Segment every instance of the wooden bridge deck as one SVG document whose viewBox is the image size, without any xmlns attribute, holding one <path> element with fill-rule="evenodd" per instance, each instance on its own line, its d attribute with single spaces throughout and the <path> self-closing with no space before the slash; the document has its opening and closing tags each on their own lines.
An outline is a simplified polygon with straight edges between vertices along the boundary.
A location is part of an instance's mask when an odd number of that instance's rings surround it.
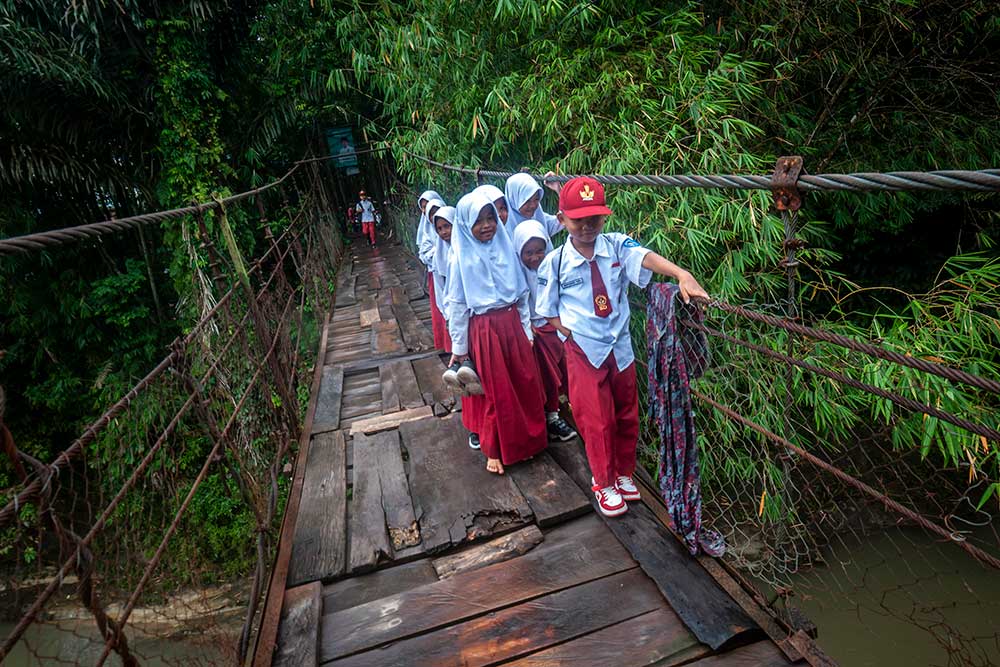
<svg viewBox="0 0 1000 667">
<path fill-rule="evenodd" d="M 322 382 L 306 424 L 309 430 L 307 454 L 299 460 L 283 533 L 271 595 L 284 583 L 284 600 L 269 600 L 269 608 L 281 608 L 273 659 L 275 665 L 637 665 L 761 665 L 820 664 L 818 649 L 802 634 L 780 642 L 786 633 L 718 563 L 690 558 L 662 522 L 662 507 L 651 493 L 621 518 L 605 520 L 591 507 L 588 470 L 580 441 L 552 445 L 541 455 L 499 477 L 486 472 L 483 455 L 468 448 L 457 400 L 441 381 L 445 363 L 433 349 L 423 267 L 397 245 L 373 250 L 355 247 L 339 271 L 337 301 L 326 331 Z"/>
</svg>

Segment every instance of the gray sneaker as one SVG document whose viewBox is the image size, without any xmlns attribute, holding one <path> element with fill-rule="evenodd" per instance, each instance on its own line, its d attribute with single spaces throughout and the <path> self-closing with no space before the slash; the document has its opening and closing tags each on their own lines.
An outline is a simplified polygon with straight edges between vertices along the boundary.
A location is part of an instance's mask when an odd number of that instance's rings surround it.
<svg viewBox="0 0 1000 667">
<path fill-rule="evenodd" d="M 459 391 L 463 391 L 463 385 L 459 378 L 458 371 L 460 368 L 460 364 L 456 362 L 449 366 L 442 375 L 443 382 L 448 386 Z"/>
<path fill-rule="evenodd" d="M 457 376 L 467 393 L 471 395 L 479 395 L 484 393 L 480 379 L 471 360 L 467 359 L 462 362 L 460 367 L 457 372 Z"/>
</svg>

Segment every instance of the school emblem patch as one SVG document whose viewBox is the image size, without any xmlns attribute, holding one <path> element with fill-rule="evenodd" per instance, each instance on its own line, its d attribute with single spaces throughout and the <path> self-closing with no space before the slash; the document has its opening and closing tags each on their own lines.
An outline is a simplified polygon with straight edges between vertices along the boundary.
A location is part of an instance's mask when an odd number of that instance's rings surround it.
<svg viewBox="0 0 1000 667">
<path fill-rule="evenodd" d="M 623 247 L 628 248 L 638 247 L 639 243 L 628 236 L 623 243 Z"/>
<path fill-rule="evenodd" d="M 590 188 L 589 184 L 585 185 L 583 189 L 579 191 L 580 196 L 582 201 L 593 201 L 595 195 L 595 191 Z"/>
<path fill-rule="evenodd" d="M 609 309 L 608 297 L 602 294 L 595 297 L 595 304 L 598 311 L 601 312 L 605 311 Z"/>
</svg>

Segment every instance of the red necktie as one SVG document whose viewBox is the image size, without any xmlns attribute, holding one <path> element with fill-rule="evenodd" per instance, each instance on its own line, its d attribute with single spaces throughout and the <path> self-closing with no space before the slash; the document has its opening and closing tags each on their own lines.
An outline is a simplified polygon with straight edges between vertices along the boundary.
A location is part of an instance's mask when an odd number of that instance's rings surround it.
<svg viewBox="0 0 1000 667">
<path fill-rule="evenodd" d="M 604 318 L 609 316 L 612 312 L 612 308 L 603 279 L 599 270 L 598 264 L 596 260 L 589 262 L 590 266 L 593 294 L 595 315 Z"/>
</svg>

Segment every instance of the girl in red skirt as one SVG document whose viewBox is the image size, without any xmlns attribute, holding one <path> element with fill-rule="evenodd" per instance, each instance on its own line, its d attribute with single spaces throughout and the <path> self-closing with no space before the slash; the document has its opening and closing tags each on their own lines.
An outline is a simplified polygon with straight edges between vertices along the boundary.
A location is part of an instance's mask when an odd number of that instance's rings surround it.
<svg viewBox="0 0 1000 667">
<path fill-rule="evenodd" d="M 504 467 L 535 455 L 545 448 L 547 442 L 542 390 L 531 343 L 532 337 L 528 299 L 529 291 L 510 238 L 498 218 L 496 209 L 487 194 L 472 192 L 459 200 L 452 236 L 453 255 L 447 282 L 448 323 L 453 347 L 452 363 L 465 361 L 471 354 L 484 392 L 473 414 L 466 416 L 463 402 L 463 423 L 472 427 L 487 458 L 487 470 L 503 475 Z"/>
<path fill-rule="evenodd" d="M 445 206 L 445 202 L 436 196 L 427 202 L 424 215 L 427 218 L 431 236 L 431 250 L 429 254 L 428 273 L 428 292 L 430 303 L 432 331 L 435 347 L 450 353 L 450 341 L 448 336 L 446 320 L 443 316 L 438 302 L 443 295 L 439 294 L 434 274 L 437 266 L 436 258 L 438 235 L 435 230 L 434 221 L 437 211 Z"/>
<path fill-rule="evenodd" d="M 534 337 L 533 350 L 539 367 L 541 383 L 544 391 L 547 428 L 549 439 L 564 441 L 574 438 L 577 434 L 559 414 L 560 394 L 565 393 L 568 387 L 565 351 L 557 330 L 535 311 L 535 300 L 538 289 L 537 270 L 547 254 L 552 251 L 552 243 L 541 223 L 536 220 L 529 219 L 522 222 L 515 228 L 513 236 L 514 248 L 518 255 L 529 291 L 529 302 L 532 330 Z"/>
<path fill-rule="evenodd" d="M 446 327 L 447 310 L 446 305 L 447 297 L 446 286 L 449 261 L 451 257 L 451 234 L 456 212 L 455 207 L 443 206 L 431 212 L 431 219 L 437 236 L 435 246 L 432 269 L 434 292 L 436 297 L 432 306 L 436 311 L 432 315 L 432 323 L 435 335 L 435 345 L 449 354 L 452 350 L 451 340 Z M 442 334 L 443 340 L 443 346 L 438 344 L 436 324 L 434 324 L 435 314 L 441 319 L 444 330 Z"/>
</svg>

